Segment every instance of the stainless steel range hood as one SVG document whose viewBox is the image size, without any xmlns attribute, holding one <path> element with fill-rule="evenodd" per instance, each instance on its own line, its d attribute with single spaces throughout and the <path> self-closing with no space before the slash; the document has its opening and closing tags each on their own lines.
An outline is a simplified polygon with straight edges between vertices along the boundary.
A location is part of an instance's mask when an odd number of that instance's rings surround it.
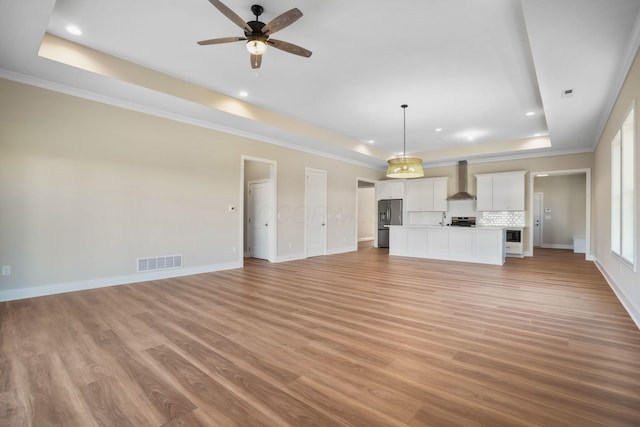
<svg viewBox="0 0 640 427">
<path fill-rule="evenodd" d="M 458 192 L 451 196 L 446 199 L 448 200 L 476 200 L 476 197 L 471 195 L 467 191 L 468 180 L 467 167 L 467 161 L 463 160 L 458 162 L 457 170 L 458 174 Z"/>
</svg>

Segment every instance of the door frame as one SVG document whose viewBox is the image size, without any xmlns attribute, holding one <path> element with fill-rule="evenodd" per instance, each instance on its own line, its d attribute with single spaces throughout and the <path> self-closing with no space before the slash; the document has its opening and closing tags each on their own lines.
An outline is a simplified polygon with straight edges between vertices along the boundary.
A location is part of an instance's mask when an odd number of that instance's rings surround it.
<svg viewBox="0 0 640 427">
<path fill-rule="evenodd" d="M 305 167 L 305 184 L 304 207 L 304 248 L 305 258 L 309 258 L 308 249 L 308 236 L 309 214 L 309 207 L 307 202 L 308 192 L 309 191 L 307 178 L 309 172 L 320 173 L 324 175 L 324 182 L 325 194 L 323 219 L 323 223 L 325 224 L 323 232 L 324 236 L 324 243 L 322 251 L 322 255 L 327 255 L 328 237 L 328 194 L 327 171 L 315 168 Z"/>
<path fill-rule="evenodd" d="M 591 196 L 592 192 L 591 173 L 591 168 L 584 168 L 580 169 L 559 170 L 545 171 L 531 171 L 529 175 L 529 193 L 528 202 L 530 211 L 528 222 L 529 229 L 527 233 L 528 239 L 527 251 L 526 256 L 533 256 L 533 214 L 531 213 L 533 208 L 533 197 L 535 177 L 539 175 L 553 176 L 566 175 L 574 175 L 585 174 L 585 196 L 586 200 L 585 207 L 585 238 L 586 242 L 585 259 L 592 261 L 595 259 L 591 251 Z"/>
<path fill-rule="evenodd" d="M 244 201 L 246 196 L 245 191 L 247 187 L 245 176 L 245 162 L 249 161 L 266 163 L 270 165 L 270 174 L 269 179 L 271 182 L 271 194 L 273 227 L 269 230 L 270 248 L 270 255 L 269 262 L 275 262 L 277 255 L 277 228 L 278 224 L 277 209 L 277 162 L 273 160 L 255 157 L 241 154 L 239 204 L 239 226 L 238 247 L 243 249 L 238 251 L 239 261 L 240 265 L 244 267 L 244 232 L 246 218 L 244 213 L 245 209 Z"/>
<path fill-rule="evenodd" d="M 536 195 L 539 196 L 540 202 L 540 213 L 539 211 L 540 221 L 539 229 L 540 235 L 540 247 L 543 243 L 543 228 L 544 220 L 543 222 L 544 199 L 544 193 L 538 192 L 534 192 L 533 195 L 531 207 L 532 217 L 532 244 L 536 242 L 534 241 L 535 225 L 534 221 L 535 219 L 535 211 L 534 209 L 535 203 L 534 203 Z"/>
<path fill-rule="evenodd" d="M 373 209 L 371 213 L 372 217 L 374 221 L 374 246 L 377 247 L 377 203 L 376 190 L 375 186 L 377 182 L 377 180 L 366 178 L 356 177 L 355 184 L 355 201 L 356 199 L 355 208 L 355 239 L 354 246 L 357 250 L 359 242 L 358 238 L 359 234 L 359 225 L 358 221 L 359 217 L 359 195 L 358 188 L 359 190 L 358 182 L 364 182 L 373 184 L 374 192 L 374 198 Z"/>
</svg>

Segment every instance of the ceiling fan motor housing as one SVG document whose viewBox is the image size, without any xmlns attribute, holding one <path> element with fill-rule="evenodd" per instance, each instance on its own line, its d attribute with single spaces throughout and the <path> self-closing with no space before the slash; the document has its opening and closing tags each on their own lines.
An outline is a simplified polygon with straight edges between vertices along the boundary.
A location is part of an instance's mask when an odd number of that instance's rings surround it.
<svg viewBox="0 0 640 427">
<path fill-rule="evenodd" d="M 267 37 L 262 31 L 262 29 L 266 24 L 260 21 L 250 21 L 246 23 L 252 28 L 252 32 L 245 31 L 245 36 L 249 40 L 259 40 L 266 41 Z"/>
</svg>

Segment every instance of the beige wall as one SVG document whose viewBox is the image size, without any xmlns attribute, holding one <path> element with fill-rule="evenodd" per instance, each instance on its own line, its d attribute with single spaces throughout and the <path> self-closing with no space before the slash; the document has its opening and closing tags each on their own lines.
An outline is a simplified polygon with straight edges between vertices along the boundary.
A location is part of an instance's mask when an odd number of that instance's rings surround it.
<svg viewBox="0 0 640 427">
<path fill-rule="evenodd" d="M 47 293 L 47 287 L 58 285 L 57 290 L 74 289 L 81 286 L 132 281 L 143 277 L 135 273 L 135 258 L 179 254 L 184 256 L 184 272 L 205 271 L 237 265 L 242 260 L 241 211 L 229 212 L 228 205 L 242 206 L 241 156 L 245 155 L 272 160 L 287 166 L 278 168 L 278 209 L 281 215 L 278 225 L 278 260 L 304 257 L 304 182 L 305 166 L 326 170 L 328 174 L 328 252 L 356 249 L 356 177 L 378 179 L 383 172 L 252 140 L 127 110 L 0 79 L 0 204 L 0 264 L 12 266 L 12 276 L 0 276 L 0 292 L 41 286 L 37 293 Z"/>
<path fill-rule="evenodd" d="M 557 246 L 573 246 L 573 236 L 586 237 L 586 175 L 581 173 L 576 175 L 561 175 L 534 178 L 534 193 L 543 193 L 543 210 L 550 209 L 549 213 L 543 214 L 542 218 L 543 228 L 542 245 Z"/>
<path fill-rule="evenodd" d="M 602 135 L 595 152 L 594 196 L 593 207 L 595 222 L 595 255 L 598 264 L 613 285 L 617 295 L 634 318 L 636 322 L 640 327 L 640 283 L 639 258 L 640 244 L 638 236 L 640 230 L 636 228 L 636 243 L 635 259 L 636 271 L 626 265 L 613 255 L 610 250 L 611 226 L 611 142 L 615 134 L 620 127 L 632 103 L 636 102 L 636 151 L 635 155 L 636 175 L 635 189 L 636 193 L 636 226 L 640 228 L 640 147 L 638 143 L 640 139 L 640 116 L 637 103 L 640 96 L 640 61 L 637 55 L 635 61 L 629 73 Z"/>
</svg>

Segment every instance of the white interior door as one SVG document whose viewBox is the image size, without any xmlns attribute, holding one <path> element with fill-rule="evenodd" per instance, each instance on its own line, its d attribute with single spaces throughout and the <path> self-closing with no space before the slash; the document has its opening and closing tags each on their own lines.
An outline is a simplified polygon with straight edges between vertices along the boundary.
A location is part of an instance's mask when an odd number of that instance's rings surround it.
<svg viewBox="0 0 640 427">
<path fill-rule="evenodd" d="M 326 186 L 326 171 L 307 168 L 306 171 L 305 196 L 306 216 L 305 214 L 306 242 L 306 253 L 308 257 L 317 256 L 326 254 L 327 227 Z"/>
<path fill-rule="evenodd" d="M 542 193 L 534 193 L 533 196 L 533 247 L 540 247 L 542 243 Z"/>
<path fill-rule="evenodd" d="M 269 260 L 271 259 L 271 227 L 273 227 L 273 208 L 271 205 L 271 181 L 260 181 L 258 182 L 249 182 L 248 187 L 248 196 L 247 200 L 248 206 L 248 236 L 249 255 L 254 258 Z"/>
</svg>

